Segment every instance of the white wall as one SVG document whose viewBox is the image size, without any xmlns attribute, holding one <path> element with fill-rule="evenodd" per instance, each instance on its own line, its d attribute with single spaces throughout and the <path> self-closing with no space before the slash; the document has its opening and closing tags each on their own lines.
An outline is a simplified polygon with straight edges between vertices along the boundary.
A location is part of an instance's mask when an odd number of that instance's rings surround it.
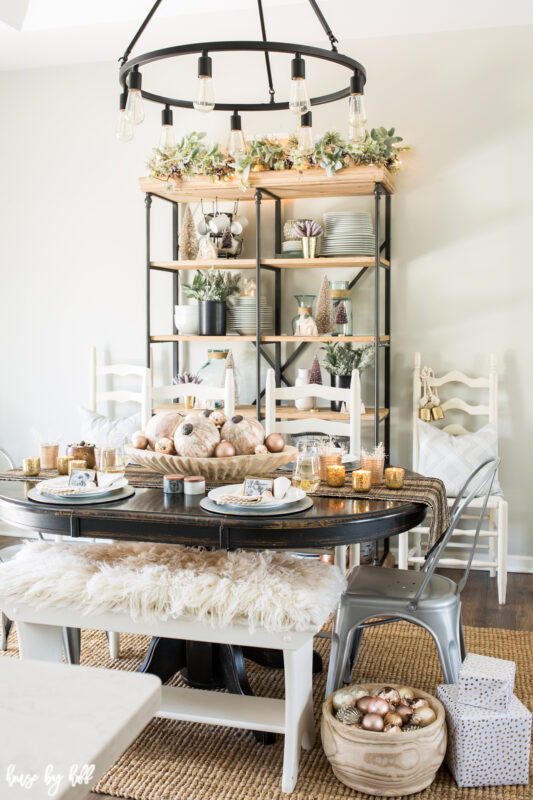
<svg viewBox="0 0 533 800">
<path fill-rule="evenodd" d="M 530 146 L 533 135 L 531 92 L 533 27 L 524 27 L 343 42 L 342 49 L 360 59 L 368 68 L 367 101 L 370 123 L 392 125 L 413 145 L 393 201 L 393 461 L 408 462 L 410 442 L 410 372 L 413 350 L 422 349 L 424 362 L 442 370 L 456 365 L 474 373 L 485 369 L 491 349 L 499 353 L 502 385 L 500 398 L 502 481 L 511 509 L 511 553 L 532 555 L 529 463 L 533 442 L 530 316 L 533 282 L 528 238 L 532 211 Z M 0 100 L 3 111 L 0 133 L 0 248 L 2 269 L 0 443 L 18 459 L 36 449 L 29 429 L 60 433 L 64 441 L 77 437 L 77 406 L 87 395 L 87 348 L 94 343 L 105 358 L 142 363 L 144 356 L 144 204 L 136 183 L 158 132 L 158 115 L 153 109 L 131 145 L 121 146 L 113 139 L 117 102 L 116 63 L 0 73 Z M 246 71 L 227 62 L 218 69 L 219 83 L 251 95 L 264 81 L 261 62 Z M 174 112 L 177 130 L 204 129 L 224 142 L 227 129 L 226 117 Z M 170 332 L 171 316 L 170 278 L 156 276 L 153 332 Z M 154 200 L 154 257 L 170 257 L 170 210 Z M 288 115 L 244 116 L 247 133 L 289 130 Z M 328 127 L 346 128 L 344 102 L 314 112 L 316 133 Z M 286 204 L 284 216 L 353 206 L 350 200 Z M 357 329 L 366 328 L 365 297 L 372 287 L 369 279 L 356 296 Z M 287 275 L 284 297 L 301 287 L 301 275 Z M 332 85 L 329 71 L 320 70 L 312 79 L 322 89 Z M 314 271 L 308 282 L 318 288 L 322 274 Z M 286 305 L 286 323 L 295 311 L 292 298 Z M 252 254 L 252 224 L 248 229 L 247 255 Z M 168 349 L 165 358 L 159 367 L 169 370 Z"/>
</svg>

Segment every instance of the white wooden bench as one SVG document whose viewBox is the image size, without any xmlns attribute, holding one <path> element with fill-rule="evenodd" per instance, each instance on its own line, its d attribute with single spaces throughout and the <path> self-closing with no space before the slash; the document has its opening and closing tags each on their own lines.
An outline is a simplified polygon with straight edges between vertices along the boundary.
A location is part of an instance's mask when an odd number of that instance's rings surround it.
<svg viewBox="0 0 533 800">
<path fill-rule="evenodd" d="M 336 567 L 274 551 L 259 553 L 208 551 L 173 546 L 132 544 L 96 545 L 34 543 L 26 546 L 10 561 L 0 566 L 0 607 L 17 625 L 22 658 L 61 662 L 64 648 L 63 628 L 125 632 L 167 638 L 283 650 L 285 673 L 285 700 L 164 686 L 158 717 L 278 733 L 285 735 L 282 791 L 291 793 L 297 782 L 300 747 L 311 749 L 314 738 L 312 687 L 313 638 L 337 604 L 346 581 Z"/>
</svg>

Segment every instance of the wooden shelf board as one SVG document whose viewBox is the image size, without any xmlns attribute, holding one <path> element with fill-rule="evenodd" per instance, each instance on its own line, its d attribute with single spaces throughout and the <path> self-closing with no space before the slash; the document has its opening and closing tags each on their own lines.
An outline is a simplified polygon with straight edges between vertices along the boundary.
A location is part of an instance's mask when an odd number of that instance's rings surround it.
<svg viewBox="0 0 533 800">
<path fill-rule="evenodd" d="M 291 342 L 298 343 L 306 342 L 313 343 L 334 342 L 338 341 L 355 342 L 374 342 L 374 336 L 370 335 L 340 336 L 315 336 L 265 335 L 261 337 L 261 343 Z M 207 342 L 211 341 L 218 342 L 231 342 L 244 341 L 255 342 L 256 338 L 254 335 L 235 335 L 217 336 L 193 335 L 167 334 L 169 335 L 152 335 L 149 340 L 154 343 L 160 342 L 198 341 Z M 389 341 L 390 337 L 383 334 L 380 338 L 380 342 L 384 343 Z"/>
<path fill-rule="evenodd" d="M 393 193 L 395 186 L 393 175 L 385 167 L 368 165 L 341 169 L 331 178 L 327 176 L 325 170 L 320 168 L 309 168 L 300 173 L 295 170 L 270 170 L 251 172 L 249 178 L 249 186 L 243 190 L 238 177 L 214 182 L 207 176 L 198 176 L 172 183 L 170 191 L 166 189 L 168 181 L 161 179 L 139 178 L 140 189 L 175 202 L 188 202 L 203 199 L 254 201 L 255 188 L 267 189 L 281 199 L 356 196 L 368 196 L 373 194 L 376 183 L 380 183 L 386 192 Z M 268 201 L 274 199 L 263 193 L 263 200 Z"/>
<path fill-rule="evenodd" d="M 375 258 L 364 256 L 345 256 L 341 257 L 326 257 L 309 259 L 297 258 L 262 258 L 260 263 L 264 266 L 271 266 L 283 269 L 332 268 L 373 268 L 375 264 Z M 217 258 L 203 261 L 189 260 L 167 261 L 150 261 L 150 266 L 155 269 L 167 271 L 196 270 L 209 269 L 213 267 L 238 270 L 256 269 L 256 259 L 227 259 Z M 383 258 L 379 260 L 383 266 L 389 266 L 390 262 Z"/>
<path fill-rule="evenodd" d="M 311 419 L 318 418 L 335 421 L 349 421 L 349 413 L 331 411 L 329 407 L 320 407 L 315 411 L 302 411 L 297 409 L 293 406 L 278 406 L 276 412 L 276 417 L 281 420 Z M 186 409 L 182 404 L 176 403 L 168 403 L 155 406 L 153 410 L 156 413 L 167 411 L 176 411 L 186 415 L 192 413 L 191 409 Z M 238 406 L 236 410 L 243 415 L 254 416 L 256 410 L 254 405 L 248 405 L 246 406 Z M 361 420 L 367 422 L 373 422 L 375 418 L 374 409 L 367 406 L 365 413 L 361 415 Z M 380 408 L 379 413 L 380 422 L 389 415 L 389 409 L 384 408 Z M 261 414 L 264 419 L 265 413 L 265 407 L 261 405 Z"/>
</svg>

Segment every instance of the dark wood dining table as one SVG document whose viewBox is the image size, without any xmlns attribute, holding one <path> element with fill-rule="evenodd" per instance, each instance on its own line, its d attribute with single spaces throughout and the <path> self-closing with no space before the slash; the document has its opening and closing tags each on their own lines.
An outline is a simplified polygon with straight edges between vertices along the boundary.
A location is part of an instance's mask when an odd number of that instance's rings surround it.
<svg viewBox="0 0 533 800">
<path fill-rule="evenodd" d="M 36 481 L 0 480 L 0 519 L 18 528 L 67 537 L 110 538 L 121 541 L 152 542 L 224 549 L 289 549 L 297 551 L 312 548 L 327 548 L 385 539 L 414 528 L 422 522 L 427 509 L 422 503 L 315 496 L 312 507 L 299 513 L 268 517 L 234 516 L 211 513 L 200 507 L 201 496 L 165 495 L 160 488 L 136 488 L 133 496 L 113 502 L 90 505 L 57 505 L 35 502 L 28 497 L 28 490 L 36 486 Z M 198 688 L 224 688 L 233 693 L 252 694 L 246 675 L 244 659 L 248 658 L 269 667 L 282 667 L 281 653 L 231 646 L 153 638 L 140 670 L 157 674 L 165 682 L 179 671 L 186 682 Z M 271 740 L 272 734 L 257 734 L 264 744 Z M 322 666 L 317 655 L 315 666 L 317 672 Z"/>
</svg>

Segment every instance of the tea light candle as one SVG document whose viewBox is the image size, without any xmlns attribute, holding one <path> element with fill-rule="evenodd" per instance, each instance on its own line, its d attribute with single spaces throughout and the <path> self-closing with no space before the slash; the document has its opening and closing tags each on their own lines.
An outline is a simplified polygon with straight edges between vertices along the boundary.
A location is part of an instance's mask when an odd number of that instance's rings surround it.
<svg viewBox="0 0 533 800">
<path fill-rule="evenodd" d="M 340 487 L 344 486 L 345 480 L 345 466 L 337 464 L 329 464 L 327 467 L 327 485 L 331 487 Z"/>
<path fill-rule="evenodd" d="M 57 459 L 57 470 L 59 475 L 69 475 L 69 464 L 73 459 L 69 456 L 59 456 Z"/>
<path fill-rule="evenodd" d="M 70 476 L 73 469 L 82 470 L 87 469 L 87 463 L 85 459 L 74 459 L 70 458 L 68 465 L 68 475 Z"/>
<path fill-rule="evenodd" d="M 184 476 L 179 474 L 168 474 L 164 476 L 163 487 L 163 491 L 168 494 L 183 494 L 184 490 Z"/>
<path fill-rule="evenodd" d="M 361 492 L 365 492 L 370 490 L 371 484 L 372 474 L 370 470 L 362 469 L 357 469 L 352 472 L 352 484 L 354 491 Z"/>
<path fill-rule="evenodd" d="M 404 487 L 405 470 L 400 467 L 389 467 L 385 469 L 385 484 L 387 488 L 394 489 L 400 489 Z"/>
<path fill-rule="evenodd" d="M 199 495 L 205 493 L 205 479 L 201 476 L 189 476 L 184 478 L 183 485 L 184 495 Z"/>
<path fill-rule="evenodd" d="M 39 475 L 40 471 L 40 457 L 27 457 L 22 460 L 22 468 L 24 476 L 29 477 L 34 477 Z"/>
</svg>

